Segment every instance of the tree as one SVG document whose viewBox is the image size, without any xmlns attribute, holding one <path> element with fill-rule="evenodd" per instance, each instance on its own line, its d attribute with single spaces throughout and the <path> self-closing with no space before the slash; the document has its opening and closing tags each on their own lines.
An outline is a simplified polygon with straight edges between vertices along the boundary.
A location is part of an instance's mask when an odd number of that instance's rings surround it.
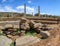
<svg viewBox="0 0 60 46">
<path fill-rule="evenodd" d="M 38 16 L 38 13 L 37 13 L 33 16 Z"/>
</svg>

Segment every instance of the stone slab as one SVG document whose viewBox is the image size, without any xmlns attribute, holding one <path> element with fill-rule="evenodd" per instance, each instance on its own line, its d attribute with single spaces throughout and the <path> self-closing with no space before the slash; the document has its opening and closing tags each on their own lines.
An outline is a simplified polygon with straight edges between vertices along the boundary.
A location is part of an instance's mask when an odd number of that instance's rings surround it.
<svg viewBox="0 0 60 46">
<path fill-rule="evenodd" d="M 16 40 L 16 46 L 26 46 L 31 45 L 40 41 L 40 39 L 36 37 L 30 36 L 23 36 L 17 39 Z"/>
<path fill-rule="evenodd" d="M 13 41 L 5 36 L 0 36 L 0 46 L 10 46 L 10 45 L 12 42 Z"/>
</svg>

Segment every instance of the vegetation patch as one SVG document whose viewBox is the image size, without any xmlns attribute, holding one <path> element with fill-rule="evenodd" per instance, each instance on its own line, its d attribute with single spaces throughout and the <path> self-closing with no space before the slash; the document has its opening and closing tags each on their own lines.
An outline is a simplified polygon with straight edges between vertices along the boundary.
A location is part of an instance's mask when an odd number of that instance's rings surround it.
<svg viewBox="0 0 60 46">
<path fill-rule="evenodd" d="M 14 40 L 10 45 L 10 46 L 14 46 Z"/>
<path fill-rule="evenodd" d="M 1 32 L 0 30 L 0 36 L 3 35 L 5 35 L 2 30 Z"/>
<path fill-rule="evenodd" d="M 26 35 L 30 35 L 35 36 L 36 34 L 36 32 L 32 29 L 29 30 L 29 31 L 24 34 Z"/>
</svg>

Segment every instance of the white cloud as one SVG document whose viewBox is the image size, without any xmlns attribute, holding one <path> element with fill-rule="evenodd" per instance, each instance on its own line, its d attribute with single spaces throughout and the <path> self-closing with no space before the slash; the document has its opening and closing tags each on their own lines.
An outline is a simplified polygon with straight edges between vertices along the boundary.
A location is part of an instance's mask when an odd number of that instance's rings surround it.
<svg viewBox="0 0 60 46">
<path fill-rule="evenodd" d="M 31 3 L 31 1 L 29 0 L 28 3 Z"/>
<path fill-rule="evenodd" d="M 13 9 L 13 8 L 9 6 L 6 6 L 4 7 L 7 12 L 17 12 L 17 11 Z"/>
<path fill-rule="evenodd" d="M 35 10 L 35 9 L 31 7 L 27 6 L 26 5 L 26 9 L 27 13 L 32 13 L 33 12 L 34 14 Z M 25 11 L 24 10 L 24 5 L 20 6 L 18 6 L 15 8 L 21 12 Z"/>
<path fill-rule="evenodd" d="M 8 1 L 6 0 L 2 0 L 2 2 Z"/>
<path fill-rule="evenodd" d="M 9 6 L 3 6 L 5 7 L 0 6 L 0 12 L 16 12 L 18 11 Z"/>
<path fill-rule="evenodd" d="M 15 1 L 13 0 L 2 0 L 2 3 L 7 2 L 5 1 L 11 2 Z"/>
<path fill-rule="evenodd" d="M 16 12 L 23 13 L 24 11 L 24 5 L 20 6 L 17 6 L 15 9 L 10 6 L 3 6 L 5 7 L 0 6 L 0 12 Z M 26 13 L 28 14 L 32 14 L 33 11 L 33 14 L 37 12 L 36 10 L 35 12 L 35 9 L 31 7 L 27 6 L 26 7 Z"/>
</svg>

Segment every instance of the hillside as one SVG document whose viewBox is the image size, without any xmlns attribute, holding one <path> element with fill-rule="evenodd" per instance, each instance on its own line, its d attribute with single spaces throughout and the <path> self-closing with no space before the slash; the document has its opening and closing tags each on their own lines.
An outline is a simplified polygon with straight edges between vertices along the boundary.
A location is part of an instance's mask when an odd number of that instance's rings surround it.
<svg viewBox="0 0 60 46">
<path fill-rule="evenodd" d="M 24 13 L 20 13 L 14 12 L 0 12 L 0 17 L 12 17 L 10 16 L 16 17 L 20 17 L 24 15 Z M 40 17 L 51 17 L 56 18 L 60 18 L 60 16 L 54 15 L 42 14 L 40 14 Z M 31 14 L 26 14 L 26 16 L 33 16 L 34 15 Z M 36 16 L 38 16 L 38 13 L 34 14 L 35 17 Z"/>
</svg>

